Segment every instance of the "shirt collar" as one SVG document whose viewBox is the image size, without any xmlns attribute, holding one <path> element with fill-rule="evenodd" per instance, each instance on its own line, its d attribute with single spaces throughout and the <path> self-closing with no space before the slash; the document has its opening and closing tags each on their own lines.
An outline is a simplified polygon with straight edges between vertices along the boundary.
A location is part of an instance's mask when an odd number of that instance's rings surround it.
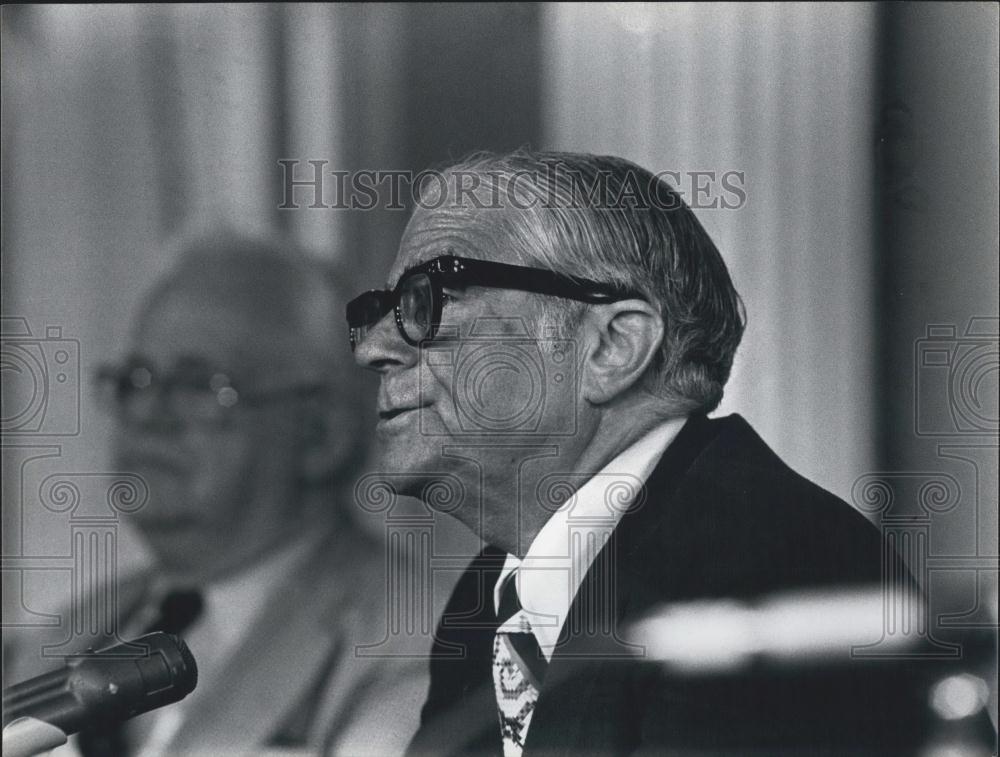
<svg viewBox="0 0 1000 757">
<path fill-rule="evenodd" d="M 182 634 L 191 648 L 209 646 L 204 658 L 222 659 L 238 645 L 256 617 L 263 609 L 269 597 L 288 577 L 314 543 L 312 537 L 296 540 L 280 548 L 241 571 L 201 586 L 203 609 L 199 618 Z M 153 592 L 156 596 L 164 596 L 173 587 L 160 578 Z M 210 640 L 210 645 L 198 643 Z"/>
<path fill-rule="evenodd" d="M 581 582 L 602 548 L 669 445 L 680 431 L 687 419 L 683 417 L 668 420 L 646 434 L 617 456 L 598 473 L 585 482 L 550 518 L 536 536 L 523 559 L 508 555 L 494 589 L 494 607 L 499 612 L 500 592 L 505 581 L 516 569 L 517 594 L 541 649 L 547 660 L 551 660 L 560 632 Z"/>
<path fill-rule="evenodd" d="M 310 540 L 298 540 L 280 549 L 265 559 L 246 570 L 216 583 L 208 585 L 205 593 L 206 619 L 217 625 L 218 629 L 226 638 L 221 640 L 226 646 L 235 645 L 276 588 L 284 582 L 308 547 Z"/>
<path fill-rule="evenodd" d="M 259 614 L 264 611 L 269 598 L 282 584 L 287 584 L 297 567 L 316 547 L 318 540 L 310 535 L 282 547 L 246 569 L 204 586 L 204 609 L 200 617 L 183 636 L 198 664 L 200 679 L 212 681 L 235 652 L 252 628 Z M 207 686 L 198 688 L 182 701 L 171 707 L 156 710 L 136 721 L 137 737 L 142 746 L 141 754 L 166 754 L 167 746 L 192 712 L 202 706 L 214 690 Z"/>
</svg>

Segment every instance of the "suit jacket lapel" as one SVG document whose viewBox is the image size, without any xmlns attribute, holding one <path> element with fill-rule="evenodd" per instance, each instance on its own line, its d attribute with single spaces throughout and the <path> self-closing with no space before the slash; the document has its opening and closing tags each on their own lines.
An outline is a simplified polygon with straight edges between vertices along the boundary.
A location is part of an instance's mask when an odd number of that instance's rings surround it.
<svg viewBox="0 0 1000 757">
<path fill-rule="evenodd" d="M 298 705 L 318 676 L 328 673 L 339 651 L 336 647 L 338 629 L 329 625 L 329 607 L 343 604 L 344 587 L 327 571 L 317 571 L 322 578 L 316 581 L 315 561 L 329 560 L 329 556 L 312 552 L 302 562 L 292 581 L 283 583 L 269 600 L 264 612 L 214 681 L 207 681 L 201 707 L 189 714 L 180 733 L 170 747 L 178 751 L 196 749 L 206 753 L 248 750 L 260 747 L 279 731 L 286 720 L 296 714 L 290 711 Z"/>
<path fill-rule="evenodd" d="M 628 643 L 619 632 L 624 609 L 628 603 L 631 587 L 622 581 L 616 569 L 618 561 L 614 540 L 609 540 L 582 582 L 560 635 L 560 639 L 548 668 L 526 741 L 525 757 L 535 754 L 570 755 L 589 750 L 614 751 L 611 746 L 621 739 L 610 731 L 617 719 L 609 717 L 609 708 L 616 704 L 606 700 L 618 687 L 613 684 L 617 674 L 623 670 L 622 662 L 637 659 L 642 649 Z"/>
<path fill-rule="evenodd" d="M 695 459 L 718 432 L 720 426 L 701 415 L 690 418 L 667 451 L 582 582 L 569 612 L 578 623 L 566 625 L 548 670 L 527 737 L 525 756 L 628 751 L 629 740 L 637 735 L 621 725 L 630 722 L 629 716 L 609 717 L 610 708 L 628 708 L 629 702 L 620 698 L 637 666 L 621 663 L 642 654 L 617 633 L 588 633 L 588 619 L 596 629 L 621 629 L 623 620 L 649 597 L 645 587 L 664 578 L 640 547 L 661 527 L 672 498 Z M 482 643 L 475 644 L 480 653 L 458 663 L 432 662 L 431 690 L 420 732 L 411 747 L 411 754 L 472 753 L 500 753 L 501 745 L 492 682 L 481 658 Z M 489 560 L 485 557 L 473 562 L 448 605 L 452 610 L 478 606 L 480 619 L 492 615 L 492 582 L 484 590 L 472 585 Z M 449 629 L 446 621 L 439 630 L 444 641 L 461 641 L 473 635 L 481 643 L 485 636 Z M 503 555 L 487 548 L 486 554 L 495 561 L 494 580 Z M 485 632 L 492 643 L 492 630 Z"/>
<path fill-rule="evenodd" d="M 610 709 L 629 705 L 616 700 L 636 666 L 627 664 L 642 658 L 643 649 L 630 643 L 622 634 L 625 619 L 648 605 L 646 586 L 655 583 L 662 598 L 663 580 L 670 580 L 640 547 L 662 529 L 673 496 L 692 464 L 717 431 L 704 415 L 691 417 L 663 456 L 640 493 L 588 571 L 574 599 L 549 668 L 528 735 L 525 754 L 575 754 L 580 750 L 627 751 L 636 734 L 612 729 L 629 719 L 609 717 Z"/>
<path fill-rule="evenodd" d="M 422 714 L 420 730 L 408 750 L 409 755 L 472 754 L 501 754 L 502 747 L 492 673 L 492 645 L 497 622 L 493 605 L 493 589 L 506 554 L 488 546 L 469 566 L 457 585 L 436 633 L 435 654 L 431 660 L 431 687 Z M 458 648 L 461 656 L 447 653 Z"/>
</svg>

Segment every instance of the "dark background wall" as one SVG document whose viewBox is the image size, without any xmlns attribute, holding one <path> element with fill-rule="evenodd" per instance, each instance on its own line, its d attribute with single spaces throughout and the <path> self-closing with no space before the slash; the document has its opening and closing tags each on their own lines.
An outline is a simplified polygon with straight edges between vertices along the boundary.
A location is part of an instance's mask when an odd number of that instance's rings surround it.
<svg viewBox="0 0 1000 757">
<path fill-rule="evenodd" d="M 882 7 L 882 84 L 879 200 L 881 208 L 879 260 L 882 273 L 877 322 L 881 344 L 880 458 L 886 471 L 915 473 L 906 489 L 911 499 L 896 502 L 894 512 L 933 517 L 930 587 L 940 607 L 958 614 L 943 621 L 951 626 L 996 621 L 997 487 L 998 298 L 997 213 L 998 142 L 997 29 L 995 8 L 973 3 L 957 7 L 933 4 L 888 4 Z M 938 501 L 913 485 L 945 482 L 949 476 L 959 491 Z"/>
</svg>

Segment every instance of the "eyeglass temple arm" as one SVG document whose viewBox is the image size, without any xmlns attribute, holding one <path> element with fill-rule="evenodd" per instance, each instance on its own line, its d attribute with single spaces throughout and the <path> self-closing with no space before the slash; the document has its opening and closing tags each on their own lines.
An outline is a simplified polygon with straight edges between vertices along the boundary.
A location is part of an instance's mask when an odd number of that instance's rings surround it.
<svg viewBox="0 0 1000 757">
<path fill-rule="evenodd" d="M 482 264 L 477 261 L 466 261 L 464 279 L 467 284 L 512 289 L 529 292 L 563 297 L 591 303 L 603 303 L 636 297 L 642 299 L 642 295 L 610 285 L 577 278 L 549 271 L 502 263 L 487 261 Z"/>
<path fill-rule="evenodd" d="M 365 324 L 369 321 L 364 317 L 366 314 L 364 304 L 373 297 L 379 304 L 379 318 L 383 317 L 393 309 L 395 292 L 387 290 L 373 290 L 366 292 L 348 303 L 345 309 L 345 314 L 348 321 L 352 326 Z"/>
</svg>

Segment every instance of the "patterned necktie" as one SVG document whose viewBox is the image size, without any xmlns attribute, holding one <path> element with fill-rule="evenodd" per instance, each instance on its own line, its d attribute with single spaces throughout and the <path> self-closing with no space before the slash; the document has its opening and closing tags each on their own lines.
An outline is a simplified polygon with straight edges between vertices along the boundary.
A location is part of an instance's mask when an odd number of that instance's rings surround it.
<svg viewBox="0 0 1000 757">
<path fill-rule="evenodd" d="M 531 628 L 530 622 L 518 599 L 516 588 L 515 571 L 506 580 L 501 592 L 498 616 L 502 621 L 495 636 L 493 650 L 493 677 L 505 757 L 521 757 L 526 736 L 536 705 L 547 664 Z"/>
</svg>

